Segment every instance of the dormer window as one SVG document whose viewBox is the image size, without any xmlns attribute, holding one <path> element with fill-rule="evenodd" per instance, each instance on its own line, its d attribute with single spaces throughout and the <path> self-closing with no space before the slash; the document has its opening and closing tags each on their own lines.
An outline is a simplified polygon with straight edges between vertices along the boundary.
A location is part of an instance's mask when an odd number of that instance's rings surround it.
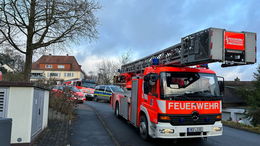
<svg viewBox="0 0 260 146">
<path fill-rule="evenodd" d="M 64 65 L 58 65 L 59 70 L 60 69 L 64 69 L 65 68 Z"/>
<path fill-rule="evenodd" d="M 52 68 L 52 65 L 48 64 L 47 65 L 46 63 L 45 68 Z"/>
</svg>

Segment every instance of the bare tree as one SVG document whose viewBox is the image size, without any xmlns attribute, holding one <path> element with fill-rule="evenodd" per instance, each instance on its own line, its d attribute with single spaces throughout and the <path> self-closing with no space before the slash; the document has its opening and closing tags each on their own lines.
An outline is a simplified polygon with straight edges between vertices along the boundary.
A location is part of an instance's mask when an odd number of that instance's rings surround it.
<svg viewBox="0 0 260 146">
<path fill-rule="evenodd" d="M 129 63 L 132 59 L 132 51 L 133 50 L 129 49 L 121 55 L 120 58 L 119 63 L 120 61 L 120 65 L 123 65 Z"/>
<path fill-rule="evenodd" d="M 5 64 L 6 64 L 17 72 L 22 72 L 24 67 L 24 59 L 22 55 L 21 57 L 21 54 L 16 51 L 11 50 L 11 49 L 6 48 L 4 49 L 2 50 L 4 51 L 0 51 L 0 63 Z"/>
<path fill-rule="evenodd" d="M 112 84 L 113 82 L 114 76 L 118 75 L 119 74 L 118 69 L 120 69 L 122 65 L 123 65 L 130 62 L 131 60 L 131 50 L 127 50 L 127 51 L 120 55 L 118 60 L 114 61 L 113 60 L 103 59 L 101 63 L 97 65 L 98 67 L 98 82 L 101 84 Z"/>
<path fill-rule="evenodd" d="M 119 66 L 118 62 L 115 62 L 111 60 L 107 60 L 103 59 L 101 63 L 97 65 L 98 67 L 98 80 L 99 84 L 111 84 L 113 81 L 114 74 L 115 76 L 117 72 L 117 70 Z"/>
<path fill-rule="evenodd" d="M 89 0 L 1 0 L 0 5 L 0 32 L 1 36 L 0 37 L 3 43 L 7 45 L 11 45 L 13 49 L 17 50 L 22 53 L 26 56 L 25 62 L 24 75 L 24 79 L 29 82 L 29 75 L 31 71 L 32 63 L 32 59 L 33 53 L 37 50 L 42 48 L 46 49 L 56 44 L 72 42 L 82 37 L 89 39 L 95 38 L 97 33 L 96 28 L 97 23 L 97 19 L 94 14 L 95 11 L 100 8 L 97 2 Z"/>
</svg>

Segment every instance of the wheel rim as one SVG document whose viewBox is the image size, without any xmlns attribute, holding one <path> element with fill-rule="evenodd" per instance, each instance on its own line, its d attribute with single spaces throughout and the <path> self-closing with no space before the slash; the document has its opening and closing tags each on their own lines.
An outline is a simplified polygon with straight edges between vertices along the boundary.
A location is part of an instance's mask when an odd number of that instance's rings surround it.
<svg viewBox="0 0 260 146">
<path fill-rule="evenodd" d="M 146 134 L 147 130 L 147 127 L 145 121 L 141 121 L 140 126 L 140 134 L 144 137 L 146 137 L 147 133 Z"/>
<path fill-rule="evenodd" d="M 120 115 L 119 114 L 119 110 L 118 105 L 117 103 L 116 110 L 116 116 Z"/>
</svg>

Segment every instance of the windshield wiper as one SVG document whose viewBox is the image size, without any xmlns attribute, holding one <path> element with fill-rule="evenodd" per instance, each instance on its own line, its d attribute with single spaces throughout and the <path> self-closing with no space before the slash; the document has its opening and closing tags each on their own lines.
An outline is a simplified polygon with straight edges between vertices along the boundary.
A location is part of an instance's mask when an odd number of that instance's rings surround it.
<svg viewBox="0 0 260 146">
<path fill-rule="evenodd" d="M 194 91 L 186 92 L 185 91 L 184 95 L 189 96 L 200 96 L 204 97 L 213 96 L 209 90 L 201 90 L 203 91 L 198 91 L 192 92 Z"/>
<path fill-rule="evenodd" d="M 182 99 L 183 97 L 183 99 L 187 98 L 187 96 L 183 94 L 177 95 L 171 94 L 170 96 L 169 94 L 165 96 L 164 97 L 165 100 L 169 100 Z"/>
</svg>

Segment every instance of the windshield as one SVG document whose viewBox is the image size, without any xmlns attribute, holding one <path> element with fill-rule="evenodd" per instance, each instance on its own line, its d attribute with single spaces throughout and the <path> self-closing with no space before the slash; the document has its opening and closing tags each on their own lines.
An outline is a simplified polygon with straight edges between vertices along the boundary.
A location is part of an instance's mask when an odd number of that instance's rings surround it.
<svg viewBox="0 0 260 146">
<path fill-rule="evenodd" d="M 83 80 L 82 85 L 83 87 L 90 88 L 94 89 L 96 86 L 96 84 L 94 83 L 84 82 Z"/>
<path fill-rule="evenodd" d="M 116 86 L 110 86 L 110 88 L 111 88 L 113 92 L 123 92 L 125 91 L 121 88 Z"/>
<path fill-rule="evenodd" d="M 163 99 L 167 99 L 177 97 L 185 97 L 189 96 L 198 97 L 213 97 L 220 96 L 219 89 L 217 81 L 215 74 L 197 73 L 192 73 L 172 72 L 164 72 L 160 74 L 161 84 L 161 98 Z"/>
</svg>

